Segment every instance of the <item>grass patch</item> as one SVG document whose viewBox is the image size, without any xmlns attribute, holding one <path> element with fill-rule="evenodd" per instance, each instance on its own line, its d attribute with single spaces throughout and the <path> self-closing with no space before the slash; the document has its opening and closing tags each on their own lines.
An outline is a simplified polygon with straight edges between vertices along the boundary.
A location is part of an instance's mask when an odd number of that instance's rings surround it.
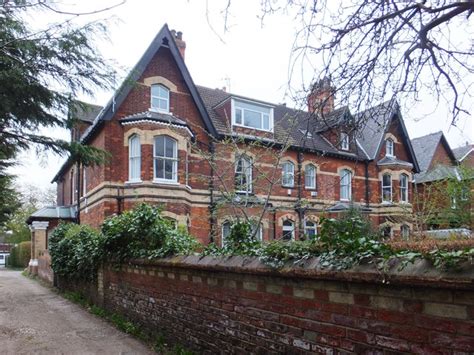
<svg viewBox="0 0 474 355">
<path fill-rule="evenodd" d="M 121 314 L 115 313 L 98 306 L 90 303 L 81 293 L 77 292 L 66 291 L 61 293 L 63 297 L 74 303 L 80 305 L 96 316 L 108 321 L 121 331 L 139 339 L 147 344 L 157 353 L 167 355 L 192 355 L 193 353 L 180 345 L 176 345 L 170 348 L 164 335 L 160 333 L 151 335 L 147 332 L 139 325 L 129 320 Z"/>
</svg>

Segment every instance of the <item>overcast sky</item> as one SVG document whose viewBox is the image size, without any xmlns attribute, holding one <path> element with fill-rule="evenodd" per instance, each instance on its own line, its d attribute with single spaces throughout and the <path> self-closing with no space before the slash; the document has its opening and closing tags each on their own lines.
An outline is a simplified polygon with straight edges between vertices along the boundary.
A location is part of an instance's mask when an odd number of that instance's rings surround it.
<svg viewBox="0 0 474 355">
<path fill-rule="evenodd" d="M 183 32 L 183 39 L 187 42 L 186 63 L 195 83 L 214 88 L 226 86 L 231 92 L 275 103 L 287 102 L 291 106 L 291 101 L 284 95 L 288 88 L 290 56 L 293 43 L 295 30 L 298 26 L 292 15 L 273 15 L 265 18 L 263 24 L 257 16 L 260 12 L 259 1 L 233 1 L 232 15 L 229 19 L 230 28 L 228 32 L 224 32 L 222 16 L 220 12 L 227 1 L 211 0 L 206 1 L 164 0 L 157 1 L 143 0 L 129 0 L 124 5 L 94 17 L 81 17 L 79 22 L 108 17 L 109 39 L 99 43 L 102 54 L 116 63 L 123 73 L 134 66 L 161 27 L 167 22 L 169 27 Z M 435 104 L 427 96 L 418 107 L 405 108 L 402 112 L 411 138 L 443 130 L 453 148 L 462 145 L 467 141 L 473 142 L 474 134 L 472 116 L 459 123 L 458 127 L 450 127 L 450 120 L 444 106 L 431 113 Z M 47 186 L 60 167 L 65 158 L 54 156 L 38 156 L 33 152 L 28 152 L 21 155 L 20 164 L 12 172 L 17 175 L 19 184 L 29 183 L 43 188 Z M 72 11 L 88 11 L 114 4 L 118 1 L 100 0 L 68 0 L 69 5 L 62 8 Z M 58 19 L 47 13 L 34 15 L 31 19 L 33 26 L 40 27 Z M 83 100 L 103 106 L 111 96 L 111 92 L 97 92 L 94 97 L 82 97 Z M 67 132 L 55 131 L 50 133 L 57 137 L 68 138 Z M 295 80 L 292 85 L 297 86 L 299 81 Z"/>
</svg>

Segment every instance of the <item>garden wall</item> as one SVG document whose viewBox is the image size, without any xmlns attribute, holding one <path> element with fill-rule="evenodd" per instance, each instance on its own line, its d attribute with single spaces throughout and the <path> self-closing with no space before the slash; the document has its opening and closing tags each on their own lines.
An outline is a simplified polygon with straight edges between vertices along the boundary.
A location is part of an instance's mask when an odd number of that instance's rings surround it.
<svg viewBox="0 0 474 355">
<path fill-rule="evenodd" d="M 181 257 L 154 261 L 137 261 L 121 267 L 107 266 L 99 273 L 99 280 L 94 284 L 96 296 L 102 297 L 104 307 L 123 314 L 154 332 L 165 334 L 167 338 L 202 353 L 298 353 L 315 352 L 332 353 L 338 350 L 358 354 L 370 351 L 377 353 L 406 352 L 429 353 L 474 353 L 474 271 L 472 267 L 467 271 L 442 275 L 422 261 L 401 271 L 392 271 L 385 277 L 371 267 L 359 267 L 345 272 L 331 272 L 318 269 L 316 260 L 311 260 L 304 266 L 293 266 L 277 271 L 267 268 L 256 259 L 236 257 L 219 259 L 215 258 Z"/>
</svg>

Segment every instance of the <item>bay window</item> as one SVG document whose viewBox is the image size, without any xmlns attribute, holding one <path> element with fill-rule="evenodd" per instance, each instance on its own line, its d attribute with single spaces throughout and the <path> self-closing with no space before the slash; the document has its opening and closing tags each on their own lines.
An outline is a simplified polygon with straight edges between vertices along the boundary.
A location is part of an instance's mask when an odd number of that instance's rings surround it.
<svg viewBox="0 0 474 355">
<path fill-rule="evenodd" d="M 408 202 L 408 175 L 404 174 L 401 174 L 400 177 L 400 201 L 403 202 Z"/>
<path fill-rule="evenodd" d="M 155 181 L 160 182 L 174 182 L 176 183 L 178 179 L 177 171 L 178 167 L 177 150 L 177 141 L 174 139 L 168 136 L 161 135 L 154 138 L 154 177 Z"/>
<path fill-rule="evenodd" d="M 382 202 L 392 202 L 392 179 L 390 174 L 384 174 L 382 177 Z"/>
</svg>

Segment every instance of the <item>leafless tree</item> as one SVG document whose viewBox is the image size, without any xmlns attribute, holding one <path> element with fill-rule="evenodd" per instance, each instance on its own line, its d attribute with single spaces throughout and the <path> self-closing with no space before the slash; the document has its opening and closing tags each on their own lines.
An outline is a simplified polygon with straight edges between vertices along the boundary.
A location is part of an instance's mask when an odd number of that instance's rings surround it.
<svg viewBox="0 0 474 355">
<path fill-rule="evenodd" d="M 334 92 L 341 104 L 348 104 L 354 111 L 360 111 L 367 107 L 395 96 L 417 100 L 422 93 L 430 93 L 435 104 L 447 104 L 451 113 L 451 124 L 455 126 L 462 115 L 468 115 L 473 93 L 474 57 L 474 21 L 471 15 L 474 10 L 474 0 L 455 1 L 449 0 L 428 1 L 378 0 L 346 0 L 342 1 L 312 0 L 261 0 L 261 19 L 276 13 L 285 13 L 295 16 L 295 22 L 300 24 L 296 34 L 290 64 L 290 77 L 304 65 L 303 79 L 307 87 L 292 94 L 294 98 L 305 99 L 309 86 L 325 77 L 331 77 L 334 87 Z M 223 9 L 226 29 L 228 28 L 228 20 L 234 3 L 229 0 Z"/>
</svg>

